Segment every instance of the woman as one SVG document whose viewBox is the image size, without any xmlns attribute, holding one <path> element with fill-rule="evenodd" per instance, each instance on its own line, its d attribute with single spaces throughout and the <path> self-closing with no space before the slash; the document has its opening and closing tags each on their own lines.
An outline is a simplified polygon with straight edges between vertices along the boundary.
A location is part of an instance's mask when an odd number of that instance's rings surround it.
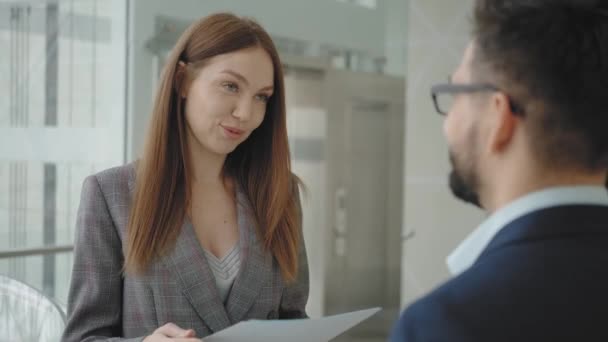
<svg viewBox="0 0 608 342">
<path fill-rule="evenodd" d="M 277 319 L 306 317 L 305 306 L 308 295 L 308 270 L 302 236 L 297 178 L 291 174 L 286 124 L 283 76 L 278 54 L 268 34 L 255 22 L 228 14 L 216 14 L 194 23 L 181 37 L 173 49 L 164 71 L 155 101 L 151 124 L 144 153 L 137 163 L 104 171 L 85 179 L 77 222 L 73 273 L 68 305 L 69 317 L 64 336 L 65 342 L 120 337 L 150 342 L 171 340 L 175 338 L 201 338 L 246 319 Z"/>
</svg>

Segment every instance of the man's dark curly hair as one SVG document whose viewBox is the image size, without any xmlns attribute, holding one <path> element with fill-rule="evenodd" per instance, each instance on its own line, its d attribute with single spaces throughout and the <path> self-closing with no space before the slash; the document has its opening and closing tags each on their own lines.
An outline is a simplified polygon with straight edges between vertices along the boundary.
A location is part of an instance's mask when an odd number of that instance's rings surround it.
<svg viewBox="0 0 608 342">
<path fill-rule="evenodd" d="M 531 136 L 535 155 L 546 166 L 592 171 L 608 169 L 608 0 L 477 0 L 473 19 L 474 51 L 473 74 L 477 80 L 493 82 L 508 94 L 523 109 L 525 125 Z"/>
</svg>

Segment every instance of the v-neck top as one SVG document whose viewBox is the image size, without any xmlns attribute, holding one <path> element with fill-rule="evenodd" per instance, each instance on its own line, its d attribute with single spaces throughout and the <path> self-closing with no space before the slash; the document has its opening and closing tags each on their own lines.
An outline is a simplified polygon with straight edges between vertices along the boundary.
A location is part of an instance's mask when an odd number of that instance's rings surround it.
<svg viewBox="0 0 608 342">
<path fill-rule="evenodd" d="M 205 256 L 214 275 L 216 285 L 221 299 L 223 303 L 226 303 L 230 291 L 240 269 L 241 263 L 239 243 L 237 242 L 229 252 L 225 256 L 220 259 L 210 252 L 203 248 Z"/>
</svg>

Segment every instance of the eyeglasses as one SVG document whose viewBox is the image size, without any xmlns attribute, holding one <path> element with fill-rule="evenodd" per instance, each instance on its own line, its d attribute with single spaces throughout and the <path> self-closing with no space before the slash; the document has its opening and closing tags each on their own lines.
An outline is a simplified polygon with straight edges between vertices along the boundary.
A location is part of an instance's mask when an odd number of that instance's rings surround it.
<svg viewBox="0 0 608 342">
<path fill-rule="evenodd" d="M 455 94 L 463 93 L 490 92 L 500 92 L 502 90 L 495 86 L 490 84 L 460 84 L 447 83 L 431 86 L 431 94 L 435 107 L 435 108 L 440 115 L 447 115 L 453 104 Z M 512 112 L 518 114 L 523 115 L 523 110 L 509 98 L 509 100 Z"/>
</svg>

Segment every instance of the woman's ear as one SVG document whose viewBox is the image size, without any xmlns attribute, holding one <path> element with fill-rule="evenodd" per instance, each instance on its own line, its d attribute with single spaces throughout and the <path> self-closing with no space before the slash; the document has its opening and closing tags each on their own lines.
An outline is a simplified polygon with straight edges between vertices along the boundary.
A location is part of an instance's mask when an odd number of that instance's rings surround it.
<svg viewBox="0 0 608 342">
<path fill-rule="evenodd" d="M 183 61 L 179 61 L 176 69 L 175 76 L 175 80 L 174 84 L 175 90 L 181 98 L 185 99 L 187 95 L 187 66 Z"/>
</svg>

